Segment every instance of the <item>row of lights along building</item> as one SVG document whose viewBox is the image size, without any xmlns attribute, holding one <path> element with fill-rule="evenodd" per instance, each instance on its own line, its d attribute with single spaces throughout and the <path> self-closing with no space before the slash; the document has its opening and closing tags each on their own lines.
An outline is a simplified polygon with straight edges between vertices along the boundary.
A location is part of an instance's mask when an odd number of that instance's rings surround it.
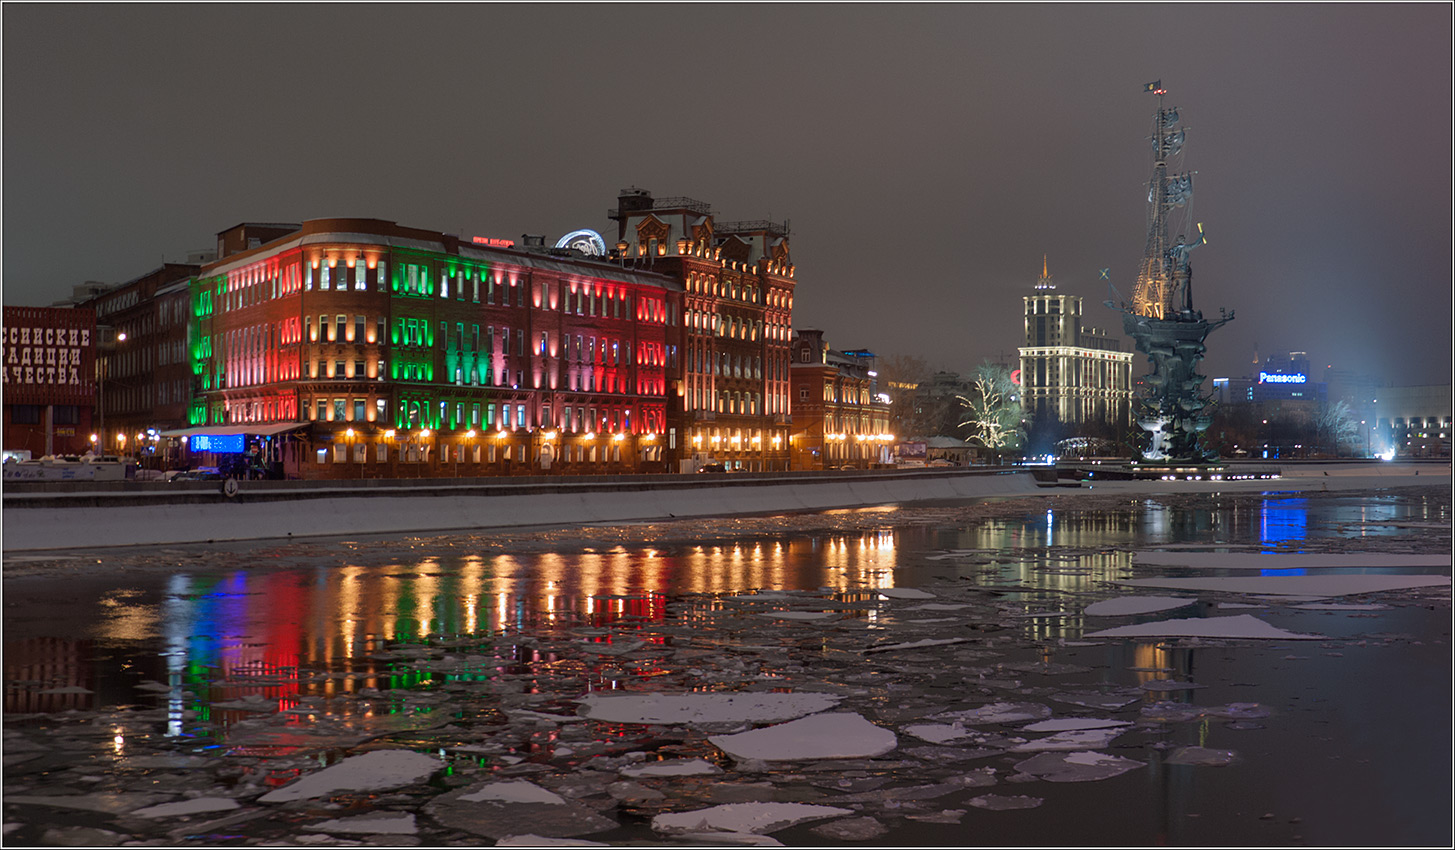
<svg viewBox="0 0 1455 850">
<path fill-rule="evenodd" d="M 549 249 L 541 238 L 468 240 L 373 219 L 324 219 L 295 224 L 243 223 L 218 234 L 216 256 L 168 265 L 114 288 L 87 284 L 70 310 L 6 307 L 6 364 L 39 358 L 47 311 L 83 327 L 95 344 L 59 354 L 75 371 L 6 370 L 6 447 L 48 454 L 97 452 L 153 456 L 155 465 L 176 468 L 243 452 L 265 475 L 304 478 L 409 477 L 690 471 L 708 464 L 753 471 L 875 465 L 889 462 L 888 406 L 873 390 L 873 358 L 829 364 L 831 352 L 814 333 L 814 347 L 795 349 L 792 312 L 796 279 L 786 226 L 770 221 L 717 222 L 706 203 L 625 190 L 609 215 L 619 226 L 614 247 L 590 231 L 576 231 Z M 817 402 L 794 415 L 795 398 Z"/>
</svg>

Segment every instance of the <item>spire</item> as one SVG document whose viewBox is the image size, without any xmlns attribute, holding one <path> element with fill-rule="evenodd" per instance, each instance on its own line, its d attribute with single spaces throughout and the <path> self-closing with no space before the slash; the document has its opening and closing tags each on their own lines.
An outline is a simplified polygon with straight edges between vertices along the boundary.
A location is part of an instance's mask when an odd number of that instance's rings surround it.
<svg viewBox="0 0 1455 850">
<path fill-rule="evenodd" d="M 1052 281 L 1048 271 L 1048 266 L 1047 255 L 1043 254 L 1043 269 L 1042 274 L 1034 288 L 1039 291 L 1046 290 L 1053 290 L 1056 288 Z"/>
</svg>

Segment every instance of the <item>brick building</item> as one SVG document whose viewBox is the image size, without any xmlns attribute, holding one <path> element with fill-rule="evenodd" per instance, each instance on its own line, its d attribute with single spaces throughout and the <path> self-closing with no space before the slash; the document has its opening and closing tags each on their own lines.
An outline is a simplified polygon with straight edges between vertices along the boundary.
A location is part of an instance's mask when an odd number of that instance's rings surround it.
<svg viewBox="0 0 1455 850">
<path fill-rule="evenodd" d="M 96 396 L 96 318 L 90 309 L 5 306 L 3 331 L 0 335 L 0 359 L 3 363 L 3 449 L 29 452 L 37 458 L 49 455 L 79 455 L 90 449 Z"/>
<path fill-rule="evenodd" d="M 856 356 L 830 349 L 819 329 L 800 329 L 794 337 L 792 347 L 793 426 L 792 444 L 794 469 L 872 468 L 892 464 L 894 435 L 889 432 L 890 403 L 876 394 L 873 355 Z"/>
<path fill-rule="evenodd" d="M 689 470 L 711 461 L 750 471 L 785 470 L 789 467 L 790 377 L 789 368 L 795 269 L 791 261 L 787 226 L 765 220 L 716 223 L 709 205 L 687 198 L 654 198 L 644 189 L 623 190 L 610 216 L 618 222 L 617 253 L 633 267 L 668 276 L 682 290 L 681 359 L 669 367 L 674 429 L 669 432 L 669 446 L 678 469 Z"/>
</svg>

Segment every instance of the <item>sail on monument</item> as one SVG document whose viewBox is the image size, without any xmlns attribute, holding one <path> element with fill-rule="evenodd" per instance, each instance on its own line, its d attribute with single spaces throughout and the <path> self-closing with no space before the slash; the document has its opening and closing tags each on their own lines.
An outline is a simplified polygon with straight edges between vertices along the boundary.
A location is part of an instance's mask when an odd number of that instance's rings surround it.
<svg viewBox="0 0 1455 850">
<path fill-rule="evenodd" d="M 1124 331 L 1133 338 L 1137 350 L 1148 356 L 1152 371 L 1143 379 L 1147 390 L 1139 402 L 1137 424 L 1150 435 L 1142 460 L 1196 462 L 1216 460 L 1216 452 L 1201 447 L 1200 436 L 1211 423 L 1211 399 L 1201 391 L 1206 377 L 1197 373 L 1197 364 L 1205 355 L 1207 334 L 1233 319 L 1233 312 L 1223 311 L 1216 321 L 1207 320 L 1193 305 L 1191 251 L 1206 242 L 1201 223 L 1189 234 L 1187 209 L 1192 199 L 1194 172 L 1173 172 L 1169 164 L 1181 153 L 1187 130 L 1180 125 L 1179 107 L 1165 107 L 1166 90 L 1159 81 L 1145 85 L 1144 91 L 1156 94 L 1158 100 L 1153 137 L 1154 163 L 1148 192 L 1149 218 L 1146 245 L 1130 303 L 1107 301 L 1107 305 L 1122 312 Z M 1174 216 L 1184 222 L 1174 240 L 1171 235 Z"/>
</svg>

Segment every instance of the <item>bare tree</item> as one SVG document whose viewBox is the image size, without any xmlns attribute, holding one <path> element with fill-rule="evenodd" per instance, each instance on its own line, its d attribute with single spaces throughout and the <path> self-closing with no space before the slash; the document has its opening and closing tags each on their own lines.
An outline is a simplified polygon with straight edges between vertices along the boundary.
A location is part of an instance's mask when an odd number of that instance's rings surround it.
<svg viewBox="0 0 1455 850">
<path fill-rule="evenodd" d="M 966 412 L 960 426 L 969 431 L 969 437 L 977 441 L 998 457 L 1002 451 L 1019 447 L 1022 443 L 1024 410 L 1018 389 L 1013 382 L 1009 368 L 985 360 L 977 368 L 971 394 L 957 397 Z"/>
<path fill-rule="evenodd" d="M 879 358 L 876 365 L 880 390 L 890 396 L 890 426 L 893 433 L 907 437 L 913 428 L 916 387 L 930 377 L 931 370 L 927 361 L 918 355 L 895 354 Z"/>
<path fill-rule="evenodd" d="M 1347 403 L 1341 400 L 1331 403 L 1320 404 L 1314 418 L 1314 427 L 1316 438 L 1321 448 L 1331 448 L 1334 455 L 1339 455 L 1341 445 L 1353 443 L 1357 436 L 1358 428 Z"/>
</svg>

